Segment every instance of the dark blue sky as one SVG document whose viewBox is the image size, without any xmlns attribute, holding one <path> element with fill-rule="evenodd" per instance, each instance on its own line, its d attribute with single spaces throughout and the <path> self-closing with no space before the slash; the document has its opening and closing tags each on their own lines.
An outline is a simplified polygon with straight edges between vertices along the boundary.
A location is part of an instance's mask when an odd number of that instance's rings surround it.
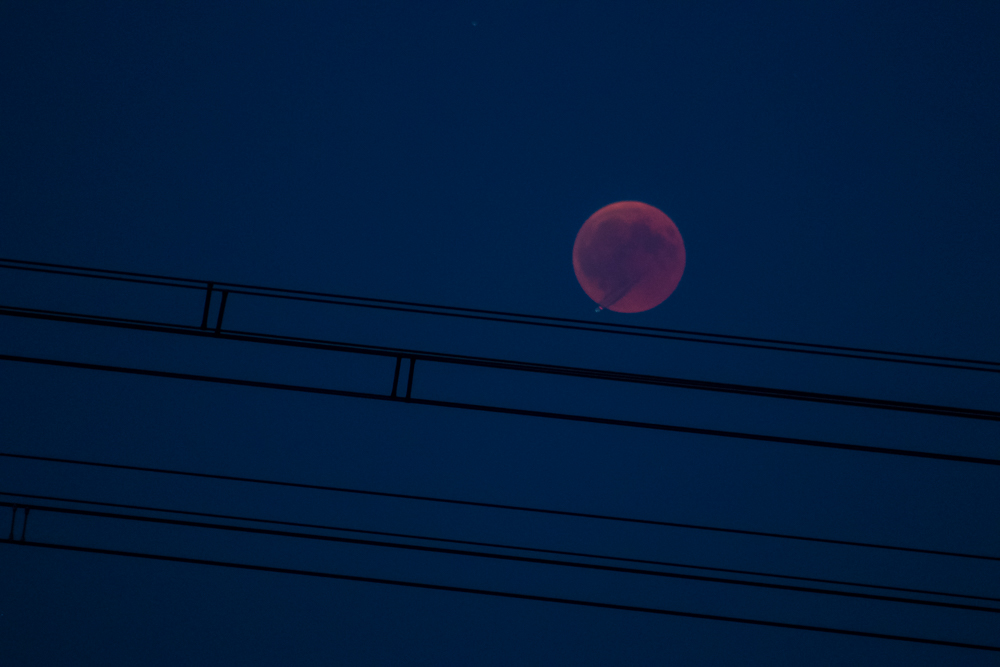
<svg viewBox="0 0 1000 667">
<path fill-rule="evenodd" d="M 0 3 L 0 257 L 444 305 L 1000 361 L 1000 227 L 1000 7 L 990 3 L 388 3 L 48 3 Z M 0 451 L 245 476 L 1000 556 L 1000 469 L 994 466 L 831 450 L 4 362 L 0 364 Z M 835 635 L 0 544 L 0 665 L 323 664 L 996 665 L 994 653 Z M 0 491 L 225 513 L 1000 598 L 1000 563 L 508 513 L 1 459 Z M 1000 638 L 1000 614 L 354 546 L 210 534 L 197 528 L 142 532 L 113 522 L 40 515 L 28 530 L 34 539 L 136 550 L 987 644 Z M 227 327 L 341 341 L 993 410 L 1000 409 L 998 374 L 839 359 L 235 297 L 226 306 Z M 736 431 L 997 458 L 996 422 L 427 365 L 415 378 L 414 395 Z M 0 353 L 378 392 L 391 383 L 391 360 L 6 317 L 0 318 Z M 599 312 L 575 282 L 569 254 L 578 228 L 598 207 L 629 198 L 666 211 L 684 235 L 688 267 L 676 292 L 659 308 L 633 316 Z M 205 294 L 62 279 L 0 269 L 1 304 L 198 324 Z"/>
</svg>

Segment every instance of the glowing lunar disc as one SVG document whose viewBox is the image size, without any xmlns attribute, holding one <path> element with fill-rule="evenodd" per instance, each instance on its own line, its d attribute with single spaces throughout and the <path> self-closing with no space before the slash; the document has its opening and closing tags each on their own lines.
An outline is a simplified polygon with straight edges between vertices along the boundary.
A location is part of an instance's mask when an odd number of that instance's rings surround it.
<svg viewBox="0 0 1000 667">
<path fill-rule="evenodd" d="M 662 303 L 676 288 L 684 271 L 686 258 L 683 240 L 674 222 L 659 209 L 638 201 L 621 201 L 601 208 L 587 219 L 577 234 L 573 249 L 573 267 L 581 287 L 599 307 L 622 313 L 633 313 L 648 310 Z"/>
</svg>

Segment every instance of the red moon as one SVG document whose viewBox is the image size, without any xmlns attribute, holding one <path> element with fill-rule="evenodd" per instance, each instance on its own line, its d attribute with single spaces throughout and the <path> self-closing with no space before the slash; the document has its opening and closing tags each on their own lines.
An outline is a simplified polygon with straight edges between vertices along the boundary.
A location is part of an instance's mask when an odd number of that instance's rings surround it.
<svg viewBox="0 0 1000 667">
<path fill-rule="evenodd" d="M 622 313 L 634 313 L 648 310 L 662 303 L 676 289 L 685 268 L 686 256 L 683 240 L 674 222 L 659 209 L 638 201 L 621 201 L 601 208 L 587 219 L 577 234 L 573 249 L 573 267 L 581 287 L 599 307 Z"/>
</svg>

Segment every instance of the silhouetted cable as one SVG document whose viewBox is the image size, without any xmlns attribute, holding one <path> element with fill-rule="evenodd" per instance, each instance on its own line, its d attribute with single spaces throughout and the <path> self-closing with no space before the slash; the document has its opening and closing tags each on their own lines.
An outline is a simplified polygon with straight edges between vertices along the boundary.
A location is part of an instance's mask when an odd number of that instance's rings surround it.
<svg viewBox="0 0 1000 667">
<path fill-rule="evenodd" d="M 348 581 L 389 585 L 420 589 L 462 593 L 529 601 L 545 602 L 604 609 L 737 623 L 751 625 L 800 630 L 951 647 L 1000 652 L 1000 646 L 985 645 L 909 636 L 810 625 L 654 608 L 530 594 L 361 576 L 204 559 L 40 542 L 29 540 L 22 542 L 3 542 L 7 544 L 95 554 L 119 556 L 188 564 L 207 565 L 262 572 L 297 575 Z"/>
<path fill-rule="evenodd" d="M 188 520 L 125 514 L 102 511 L 0 502 L 0 506 L 21 508 L 41 512 L 94 517 L 253 534 L 403 550 L 572 568 L 648 576 L 786 591 L 947 608 L 1000 614 L 1000 608 L 961 603 L 919 599 L 876 594 L 708 576 L 564 560 L 440 547 L 308 533 Z M 150 507 L 150 511 L 165 512 L 169 511 Z"/>
<path fill-rule="evenodd" d="M 737 574 L 797 581 L 926 595 L 986 601 L 1000 603 L 1000 598 L 903 587 L 882 585 L 728 568 L 687 564 L 665 561 L 594 554 L 590 553 L 520 546 L 498 543 L 448 538 L 320 524 L 248 517 L 244 516 L 161 508 L 139 505 L 75 499 L 35 494 L 0 492 L 0 496 L 6 496 L 140 511 L 157 512 L 188 516 L 333 531 L 482 547 L 638 564 Z"/>
<path fill-rule="evenodd" d="M 245 284 L 171 277 L 167 276 L 0 258 L 0 268 L 4 268 L 193 289 L 203 289 L 211 283 L 218 289 L 227 289 L 232 293 L 411 313 L 573 330 L 653 338 L 838 357 L 1000 373 L 1000 362 L 943 356 L 896 352 L 857 347 L 795 342 L 783 340 L 611 323 L 596 323 L 592 321 L 481 309 L 438 305 L 397 300 L 371 298 L 311 291 L 274 288 Z"/>
<path fill-rule="evenodd" d="M 812 392 L 630 373 L 441 353 L 433 353 L 400 348 L 354 344 L 314 339 L 221 329 L 221 318 L 227 293 L 223 291 L 223 300 L 220 306 L 220 323 L 213 332 L 206 329 L 208 306 L 207 300 L 201 326 L 193 326 L 17 307 L 0 307 L 0 315 L 173 334 L 237 341 L 385 357 L 405 358 L 447 364 L 638 384 L 808 402 L 993 421 L 1000 421 L 1000 412 L 994 411 Z M 398 381 L 398 373 L 393 380 Z"/>
<path fill-rule="evenodd" d="M 198 290 L 203 290 L 210 281 L 202 281 L 146 274 L 114 271 L 45 263 L 39 262 L 26 262 L 0 258 L 0 268 L 4 268 L 36 273 L 98 279 L 110 281 Z M 1 263 L 16 263 L 13 267 Z"/>
<path fill-rule="evenodd" d="M 843 443 L 827 441 L 674 425 L 505 407 L 411 397 L 408 390 L 405 399 L 389 394 L 380 394 L 269 382 L 99 364 L 0 354 L 0 361 L 12 361 L 78 369 L 104 371 L 143 376 L 204 382 L 229 385 L 384 401 L 401 401 L 410 404 L 468 410 L 498 414 L 525 416 L 575 422 L 625 427 L 771 443 L 796 445 L 848 451 L 883 454 L 953 462 L 1000 466 L 1000 459 Z"/>
<path fill-rule="evenodd" d="M 360 489 L 327 485 L 272 480 L 239 476 L 176 470 L 152 467 L 110 463 L 6 452 L 0 452 L 0 457 L 131 471 L 173 475 L 196 478 L 325 491 L 463 506 L 617 522 L 707 531 L 748 536 L 784 539 L 806 542 L 888 550 L 894 551 L 1000 562 L 1000 556 L 994 556 L 888 545 L 872 543 L 730 528 L 648 519 L 505 504 Z"/>
</svg>

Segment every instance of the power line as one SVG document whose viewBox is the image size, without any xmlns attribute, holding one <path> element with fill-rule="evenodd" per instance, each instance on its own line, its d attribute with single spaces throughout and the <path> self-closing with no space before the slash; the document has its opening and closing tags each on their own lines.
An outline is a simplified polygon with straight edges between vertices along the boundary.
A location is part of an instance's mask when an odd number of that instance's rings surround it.
<svg viewBox="0 0 1000 667">
<path fill-rule="evenodd" d="M 799 352 L 814 354 L 905 363 L 996 372 L 1000 370 L 958 365 L 954 363 L 1000 366 L 994 362 L 910 354 L 773 340 L 643 327 L 625 327 L 613 324 L 594 326 L 586 321 L 561 318 L 549 318 L 496 311 L 487 311 L 382 300 L 364 300 L 398 305 L 394 306 L 381 306 L 368 303 L 335 302 L 330 299 L 363 300 L 354 297 L 287 290 L 281 296 L 261 292 L 270 288 L 234 284 L 218 283 L 220 287 L 234 287 L 223 294 L 223 301 L 229 292 L 249 295 L 297 299 L 339 304 L 456 317 L 467 317 L 497 321 L 613 333 L 698 342 Z M 848 405 L 972 418 L 977 419 L 1000 420 L 1000 413 L 982 410 L 974 410 L 870 399 L 803 392 L 797 392 L 719 383 L 706 383 L 632 374 L 620 374 L 552 366 L 547 370 L 541 370 L 545 365 L 510 362 L 510 369 L 602 379 L 677 387 L 681 387 L 740 394 Z M 763 621 L 636 607 L 545 597 L 475 589 L 465 589 L 407 582 L 283 569 L 194 559 L 182 559 L 165 556 L 72 547 L 31 542 L 30 546 L 44 547 L 184 562 L 291 573 L 342 579 L 462 592 L 591 606 L 595 606 L 680 616 L 766 625 L 881 638 L 998 651 L 1000 647 L 956 643 L 920 638 L 878 634 L 801 625 L 785 624 Z M 901 602 L 910 602 L 994 612 L 999 610 L 992 608 L 927 601 L 919 601 L 903 598 L 812 589 L 801 587 L 764 584 L 760 582 L 749 582 L 639 570 L 635 568 L 616 568 L 534 558 L 530 558 L 410 545 L 403 545 L 365 540 L 357 540 L 328 536 L 318 536 L 286 531 L 271 531 L 243 527 L 223 526 L 201 522 L 182 521 L 151 517 L 139 517 L 56 508 L 32 507 L 36 509 L 99 516 L 228 530 L 240 530 L 259 533 L 314 539 L 322 539 L 374 546 L 422 550 L 468 556 L 478 556 L 491 558 L 500 557 L 505 559 L 554 565 L 563 565 L 651 575 L 670 576 L 708 581 L 831 594 Z M 417 404 L 561 419 L 691 433 L 796 444 L 911 456 L 996 465 L 1000 464 L 1000 460 L 986 459 L 901 450 L 867 447 L 788 438 L 775 438 L 750 434 L 662 425 L 552 413 L 411 398 L 408 391 L 407 401 Z M 396 396 L 365 395 L 359 392 L 343 392 L 290 385 L 284 385 L 180 374 L 165 374 L 161 372 L 121 367 L 99 367 L 95 365 L 78 365 L 73 362 L 21 358 L 17 359 L 2 354 L 3 359 L 62 365 L 72 365 L 76 367 L 184 379 L 301 391 L 364 398 L 399 400 Z M 865 546 L 978 558 L 984 557 L 940 552 L 854 543 L 858 546 Z M 771 347 L 766 345 L 741 343 L 734 341 L 750 341 L 774 345 L 797 346 L 810 349 Z M 763 535 L 746 531 L 731 531 L 706 527 L 684 526 L 685 527 Z M 712 337 L 719 340 L 704 340 L 680 337 L 678 335 Z M 900 358 L 881 358 L 863 354 L 894 355 Z M 821 350 L 833 350 L 854 351 L 862 354 L 848 354 Z M 436 312 L 417 310 L 418 308 L 448 310 L 453 312 Z M 146 280 L 129 280 L 129 282 L 143 282 L 149 284 L 167 284 Z M 175 287 L 182 286 L 202 290 L 203 286 L 170 285 Z M 260 334 L 244 334 L 233 332 L 237 336 L 265 336 Z M 294 296 L 290 294 L 317 295 L 321 298 Z M 787 537 L 793 539 L 811 539 L 792 536 L 770 535 L 776 537 Z M 846 544 L 850 543 L 828 540 L 812 539 L 818 541 Z M 502 318 L 522 318 L 529 321 L 506 320 Z M 444 363 L 456 363 L 445 359 L 432 359 Z M 945 361 L 949 363 L 936 363 L 917 359 Z M 467 313 L 478 313 L 492 315 L 488 316 L 470 315 Z M 546 511 L 508 507 L 504 509 L 525 509 L 529 511 Z M 621 331 L 611 330 L 612 327 L 623 327 Z M 557 322 L 570 323 L 575 325 L 561 325 Z M 581 514 L 564 513 L 574 516 L 585 516 Z M 418 359 L 416 355 L 410 354 L 410 359 Z M 152 511 L 172 511 L 148 508 Z M 657 333 L 645 333 L 637 330 L 644 330 Z M 582 371 L 580 374 L 566 371 Z M 991 560 L 1000 560 L 992 557 L 985 557 Z M 441 539 L 440 538 L 419 538 L 415 539 Z M 428 500 L 452 501 L 424 498 Z M 254 519 L 241 519 L 249 521 L 258 521 Z M 534 319 L 546 321 L 530 321 Z"/>
<path fill-rule="evenodd" d="M 395 532 L 271 519 L 265 519 L 234 515 L 161 508 L 138 505 L 66 498 L 45 495 L 5 492 L 0 493 L 5 496 L 142 511 L 157 512 L 188 516 L 333 531 L 473 546 L 619 562 L 756 576 L 788 580 L 937 596 L 994 602 L 1000 603 L 1000 598 L 882 585 L 738 569 L 707 566 L 579 552 L 512 545 L 499 543 L 436 537 Z M 0 503 L 3 507 L 24 506 L 14 503 Z"/>
<path fill-rule="evenodd" d="M 261 296 L 335 305 L 341 305 L 391 311 L 443 316 L 456 318 L 527 325 L 567 330 L 605 333 L 655 339 L 710 344 L 741 348 L 800 353 L 838 358 L 888 362 L 921 366 L 1000 373 L 1000 362 L 984 361 L 884 351 L 757 338 L 613 324 L 595 325 L 585 320 L 527 315 L 492 311 L 417 304 L 412 308 L 346 301 L 338 301 L 331 298 L 278 295 L 232 288 L 229 293 L 253 296 Z M 460 312 L 441 312 L 421 309 L 425 307 L 474 312 L 499 312 L 496 316 L 477 315 Z M 831 349 L 860 350 L 856 353 L 826 351 Z M 924 361 L 920 359 L 941 359 L 945 361 Z M 738 341 L 763 341 L 758 343 Z M 347 300 L 355 297 L 339 297 Z M 603 327 L 622 327 L 617 329 Z M 657 331 L 665 333 L 648 333 Z"/>
<path fill-rule="evenodd" d="M 350 488 L 336 486 L 272 480 L 248 477 L 99 462 L 6 452 L 0 452 L 0 457 L 150 473 L 174 475 L 178 476 L 324 491 L 483 508 L 608 521 L 715 532 L 720 533 L 791 540 L 816 543 L 887 550 L 903 552 L 1000 562 L 1000 556 L 994 556 L 889 545 L 873 543 L 739 529 L 648 519 L 505 504 Z"/>
<path fill-rule="evenodd" d="M 995 411 L 813 392 L 632 373 L 443 353 L 435 353 L 408 349 L 354 344 L 333 341 L 222 329 L 221 325 L 212 330 L 207 329 L 205 317 L 202 327 L 29 308 L 0 306 L 0 315 L 99 326 L 245 342 L 367 355 L 436 363 L 619 382 L 827 404 L 991 421 L 1000 421 L 1000 412 Z"/>
<path fill-rule="evenodd" d="M 33 511 L 124 520 L 178 526 L 320 541 L 478 558 L 657 577 L 776 590 L 872 600 L 992 613 L 1000 613 L 1000 608 L 935 600 L 925 600 L 895 596 L 764 582 L 627 567 L 526 556 L 375 540 L 262 528 L 158 517 L 141 516 L 101 511 L 16 503 L 0 502 L 0 506 Z M 165 512 L 171 511 L 151 507 L 152 511 Z"/>
<path fill-rule="evenodd" d="M 745 624 L 759 626 L 790 629 L 951 647 L 1000 652 L 1000 646 L 985 645 L 891 634 L 745 618 L 621 604 L 502 591 L 352 575 L 184 557 L 39 542 L 25 540 L 5 543 L 15 545 L 95 554 L 121 556 L 179 563 L 206 565 L 254 571 L 316 577 L 329 579 L 398 586 L 411 588 L 463 593 L 529 601 L 545 602 L 595 608 Z"/>
<path fill-rule="evenodd" d="M 412 397 L 408 391 L 412 382 L 412 365 L 406 397 L 400 397 L 393 394 L 380 394 L 269 382 L 99 364 L 0 354 L 0 361 L 9 361 L 173 379 L 308 393 L 324 395 L 408 403 L 418 405 L 551 419 L 575 422 L 616 426 L 771 443 L 796 445 L 848 451 L 883 454 L 953 462 L 1000 466 L 1000 459 L 854 444 L 693 427 L 561 413 Z"/>
<path fill-rule="evenodd" d="M 592 332 L 790 352 L 878 361 L 1000 373 L 1000 362 L 934 355 L 897 352 L 856 347 L 797 342 L 784 340 L 612 323 L 596 323 L 588 320 L 534 315 L 504 311 L 449 306 L 397 300 L 381 299 L 312 291 L 275 288 L 239 283 L 199 280 L 142 273 L 107 270 L 59 264 L 0 258 L 0 268 L 148 284 L 189 289 L 214 289 L 239 294 L 439 316 Z"/>
</svg>

